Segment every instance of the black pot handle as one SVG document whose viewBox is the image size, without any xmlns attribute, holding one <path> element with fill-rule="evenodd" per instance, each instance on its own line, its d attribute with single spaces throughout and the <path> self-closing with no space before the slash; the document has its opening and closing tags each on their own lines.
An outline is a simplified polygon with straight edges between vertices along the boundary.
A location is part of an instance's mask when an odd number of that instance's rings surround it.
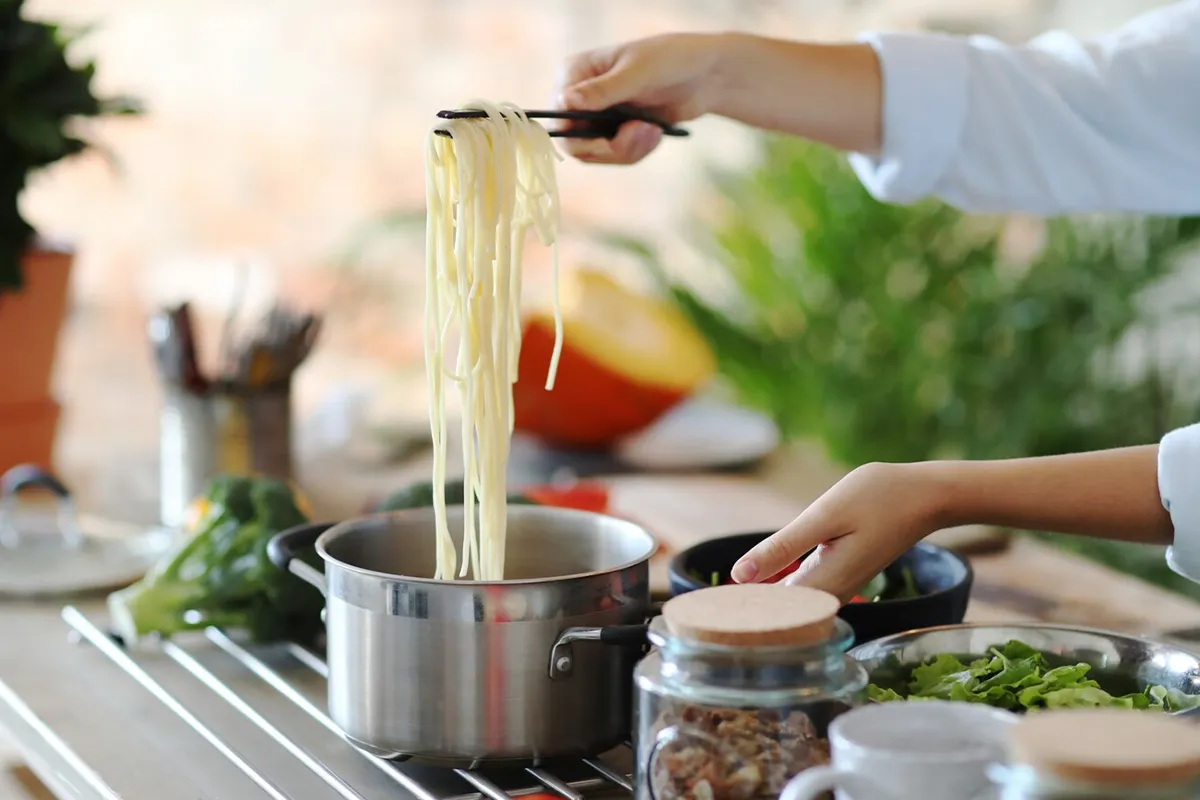
<svg viewBox="0 0 1200 800">
<path fill-rule="evenodd" d="M 14 497 L 26 489 L 36 487 L 45 489 L 61 500 L 70 499 L 70 492 L 62 482 L 55 476 L 37 465 L 28 463 L 15 466 L 6 471 L 0 479 L 0 494 L 5 498 Z"/>
<path fill-rule="evenodd" d="M 662 614 L 664 602 L 655 602 L 648 606 L 642 623 L 621 625 L 607 626 L 596 629 L 599 633 L 595 638 L 603 644 L 619 646 L 645 646 L 649 644 L 648 635 L 650 621 Z M 575 629 L 579 630 L 591 630 L 589 629 Z"/>
<path fill-rule="evenodd" d="M 597 629 L 598 633 L 597 640 L 605 645 L 630 646 L 640 646 L 648 643 L 648 624 L 631 624 L 629 625 L 618 625 L 601 627 Z M 574 629 L 578 630 L 592 630 L 590 629 Z M 580 636 L 578 640 L 585 638 Z"/>
<path fill-rule="evenodd" d="M 648 606 L 644 623 L 595 627 L 573 627 L 565 629 L 560 633 L 551 649 L 549 671 L 551 679 L 561 679 L 567 677 L 573 672 L 574 662 L 573 643 L 580 641 L 592 641 L 607 645 L 644 648 L 648 646 L 649 620 L 662 613 L 662 603 L 654 603 Z"/>
<path fill-rule="evenodd" d="M 272 564 L 279 569 L 290 572 L 325 593 L 325 581 L 322 573 L 298 557 L 297 552 L 312 547 L 320 535 L 338 523 L 326 522 L 324 523 L 309 523 L 288 529 L 274 535 L 267 544 L 267 555 Z"/>
</svg>

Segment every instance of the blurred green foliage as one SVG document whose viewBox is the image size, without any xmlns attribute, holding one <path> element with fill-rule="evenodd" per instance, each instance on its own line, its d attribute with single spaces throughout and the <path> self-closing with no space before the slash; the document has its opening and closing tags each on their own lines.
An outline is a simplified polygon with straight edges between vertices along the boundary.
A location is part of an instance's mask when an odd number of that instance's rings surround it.
<svg viewBox="0 0 1200 800">
<path fill-rule="evenodd" d="M 813 437 L 824 444 L 833 458 L 850 465 L 875 460 L 912 461 L 947 455 L 984 458 L 1050 454 L 1152 441 L 1174 426 L 1200 419 L 1200 383 L 1190 390 L 1175 377 L 1151 365 L 1132 379 L 1118 367 L 1118 344 L 1140 326 L 1155 322 L 1142 301 L 1143 292 L 1176 272 L 1180 255 L 1200 242 L 1200 219 L 1120 218 L 1050 220 L 1044 227 L 1044 244 L 1023 264 L 1006 264 L 1002 244 L 1006 220 L 967 215 L 935 200 L 901 207 L 871 199 L 839 154 L 801 140 L 767 137 L 750 169 L 713 173 L 717 209 L 692 226 L 714 275 L 718 291 L 702 291 L 672 277 L 650 244 L 608 233 L 606 243 L 638 255 L 713 346 L 723 375 L 744 402 L 771 415 L 789 438 Z"/>
</svg>

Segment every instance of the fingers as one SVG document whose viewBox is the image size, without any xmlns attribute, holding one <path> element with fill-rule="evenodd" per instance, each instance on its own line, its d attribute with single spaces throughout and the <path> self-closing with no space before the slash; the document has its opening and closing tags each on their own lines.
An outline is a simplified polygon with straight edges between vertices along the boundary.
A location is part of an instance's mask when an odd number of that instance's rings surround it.
<svg viewBox="0 0 1200 800">
<path fill-rule="evenodd" d="M 871 554 L 861 553 L 851 538 L 847 537 L 819 546 L 800 566 L 797 570 L 784 581 L 788 585 L 799 585 L 819 589 L 835 595 L 844 604 L 867 585 L 877 572 L 886 567 L 886 563 L 877 564 Z"/>
<path fill-rule="evenodd" d="M 563 92 L 562 100 L 566 108 L 593 111 L 600 110 L 635 99 L 642 87 L 635 71 L 618 65 L 612 69 L 599 75 L 578 82 L 566 87 Z"/>
<path fill-rule="evenodd" d="M 582 52 L 571 57 L 562 63 L 556 76 L 555 85 L 555 99 L 561 107 L 567 107 L 563 101 L 563 93 L 568 89 L 580 83 L 604 74 L 612 69 L 616 61 L 617 55 L 616 51 L 610 48 Z"/>
<path fill-rule="evenodd" d="M 598 139 L 575 139 L 565 138 L 561 140 L 563 148 L 568 154 L 583 161 L 599 163 L 622 164 L 626 165 L 635 163 L 646 157 L 660 142 L 662 134 L 660 127 L 634 120 L 623 125 L 612 140 Z"/>
<path fill-rule="evenodd" d="M 825 504 L 818 500 L 782 529 L 750 550 L 734 566 L 730 576 L 739 583 L 763 581 L 778 573 L 817 546 L 835 539 L 848 532 L 837 524 L 836 520 L 827 514 Z"/>
<path fill-rule="evenodd" d="M 561 72 L 556 106 L 565 110 L 598 111 L 623 103 L 634 102 L 644 87 L 636 69 L 623 62 L 617 50 L 595 50 L 570 59 Z M 612 140 L 563 138 L 562 147 L 569 155 L 586 162 L 629 165 L 642 160 L 660 143 L 662 133 L 659 127 L 640 122 L 632 122 L 624 124 Z"/>
</svg>

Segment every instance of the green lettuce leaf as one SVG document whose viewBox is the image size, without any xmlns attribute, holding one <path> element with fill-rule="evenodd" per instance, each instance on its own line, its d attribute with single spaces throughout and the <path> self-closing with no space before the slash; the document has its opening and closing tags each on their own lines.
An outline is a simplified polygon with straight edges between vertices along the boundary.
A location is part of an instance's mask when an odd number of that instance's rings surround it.
<svg viewBox="0 0 1200 800">
<path fill-rule="evenodd" d="M 1107 707 L 1158 710 L 1173 712 L 1200 705 L 1200 698 L 1161 686 L 1149 686 L 1142 692 L 1116 696 L 1105 690 L 1089 674 L 1092 668 L 1086 663 L 1051 667 L 1046 655 L 1022 642 L 1013 640 L 998 648 L 991 648 L 986 655 L 966 663 L 958 656 L 946 653 L 933 655 L 911 670 L 906 687 L 907 693 L 873 685 L 868 686 L 868 698 L 875 702 L 933 699 L 978 703 L 1019 712 L 1047 708 Z"/>
</svg>

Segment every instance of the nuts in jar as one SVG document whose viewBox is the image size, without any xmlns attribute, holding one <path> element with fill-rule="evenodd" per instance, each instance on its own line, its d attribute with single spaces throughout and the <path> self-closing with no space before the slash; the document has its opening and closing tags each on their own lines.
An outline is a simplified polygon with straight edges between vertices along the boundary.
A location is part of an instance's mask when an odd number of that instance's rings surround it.
<svg viewBox="0 0 1200 800">
<path fill-rule="evenodd" d="M 677 711 L 664 711 L 655 727 L 663 733 L 649 766 L 655 800 L 744 800 L 778 796 L 789 780 L 803 770 L 829 762 L 829 744 L 818 733 L 811 719 L 803 711 L 720 709 L 684 705 Z"/>
</svg>

